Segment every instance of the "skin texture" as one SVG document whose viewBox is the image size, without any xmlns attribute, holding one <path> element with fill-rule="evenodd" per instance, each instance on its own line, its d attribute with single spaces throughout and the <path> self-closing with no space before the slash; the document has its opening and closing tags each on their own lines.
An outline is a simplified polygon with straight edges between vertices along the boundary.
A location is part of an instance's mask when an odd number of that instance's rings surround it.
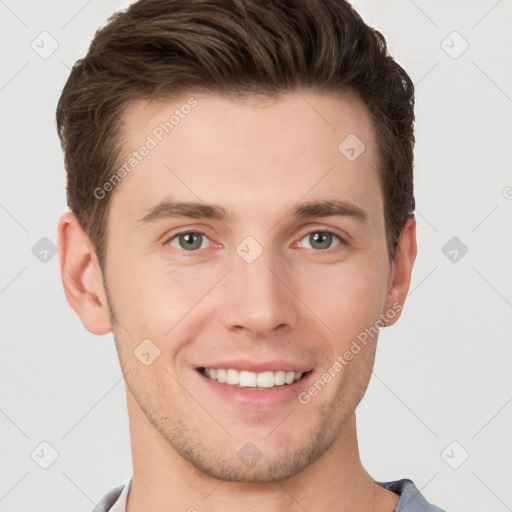
<svg viewBox="0 0 512 512">
<path fill-rule="evenodd" d="M 195 95 L 198 104 L 149 153 L 112 193 L 104 277 L 89 239 L 71 213 L 64 214 L 59 223 L 59 255 L 66 297 L 88 330 L 98 335 L 113 332 L 126 385 L 134 470 L 127 511 L 187 509 L 226 511 L 238 509 L 274 511 L 291 510 L 393 510 L 399 497 L 375 484 L 359 461 L 354 411 L 367 387 L 374 360 L 377 335 L 305 406 L 295 398 L 277 407 L 244 408 L 214 392 L 197 368 L 222 360 L 287 361 L 313 369 L 313 383 L 348 349 L 357 336 L 389 311 L 404 303 L 416 254 L 415 221 L 411 218 L 404 228 L 394 261 L 390 263 L 386 250 L 383 201 L 373 129 L 366 108 L 357 98 L 301 91 L 270 99 L 257 98 L 241 101 L 219 96 Z M 189 97 L 166 102 L 139 101 L 126 110 L 123 147 L 128 155 L 143 144 L 149 134 Z M 232 216 L 223 220 L 182 217 L 139 222 L 155 205 L 170 199 L 222 206 Z M 365 220 L 351 216 L 295 217 L 289 212 L 299 204 L 316 200 L 343 200 L 365 211 Z M 365 143 L 363 154 L 351 162 L 337 147 L 351 133 Z M 133 353 L 146 338 L 159 348 L 161 354 L 147 367 Z M 236 248 L 250 235 L 263 250 L 253 263 L 246 263 Z M 185 251 L 176 232 L 204 232 L 201 249 Z M 250 441 L 262 456 L 252 468 L 239 459 L 237 454 Z M 330 249 L 318 248 L 307 233 L 334 231 Z M 386 324 L 393 324 L 400 315 L 398 311 Z"/>
</svg>

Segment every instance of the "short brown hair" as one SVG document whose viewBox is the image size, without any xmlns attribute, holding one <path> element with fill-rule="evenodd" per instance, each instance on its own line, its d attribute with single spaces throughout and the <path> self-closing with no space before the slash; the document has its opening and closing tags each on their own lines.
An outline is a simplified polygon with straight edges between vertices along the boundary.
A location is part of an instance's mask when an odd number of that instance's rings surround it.
<svg viewBox="0 0 512 512">
<path fill-rule="evenodd" d="M 112 16 L 104 27 L 97 31 L 86 56 L 75 63 L 58 104 L 57 127 L 65 155 L 68 205 L 90 237 L 101 263 L 105 258 L 108 212 L 111 194 L 100 201 L 93 192 L 108 180 L 120 163 L 122 119 L 127 106 L 137 99 L 168 99 L 193 92 L 219 93 L 240 96 L 256 94 L 275 96 L 301 88 L 329 93 L 356 92 L 366 105 L 373 121 L 379 153 L 379 172 L 383 191 L 388 255 L 394 258 L 399 237 L 407 219 L 414 212 L 413 175 L 414 120 L 414 86 L 406 72 L 388 53 L 385 39 L 379 32 L 367 25 L 345 0 L 139 0 L 127 9 Z"/>
</svg>

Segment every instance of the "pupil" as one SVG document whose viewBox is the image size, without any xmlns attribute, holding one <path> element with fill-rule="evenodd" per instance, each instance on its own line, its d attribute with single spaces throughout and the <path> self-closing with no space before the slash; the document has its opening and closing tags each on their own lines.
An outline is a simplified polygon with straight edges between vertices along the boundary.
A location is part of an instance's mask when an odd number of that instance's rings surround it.
<svg viewBox="0 0 512 512">
<path fill-rule="evenodd" d="M 202 241 L 202 235 L 198 233 L 188 233 L 180 235 L 180 245 L 186 250 L 191 250 L 200 248 Z"/>
<path fill-rule="evenodd" d="M 317 248 L 322 249 L 327 249 L 331 245 L 332 239 L 332 235 L 329 233 L 324 233 L 318 232 L 310 235 L 310 242 L 312 246 Z"/>
</svg>

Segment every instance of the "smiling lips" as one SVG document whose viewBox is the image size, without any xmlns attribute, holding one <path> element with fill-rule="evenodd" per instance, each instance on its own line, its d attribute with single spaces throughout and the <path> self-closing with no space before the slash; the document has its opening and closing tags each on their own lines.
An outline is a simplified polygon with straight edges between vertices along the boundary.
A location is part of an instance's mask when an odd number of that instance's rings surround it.
<svg viewBox="0 0 512 512">
<path fill-rule="evenodd" d="M 301 379 L 304 374 L 303 372 L 287 371 L 282 370 L 276 371 L 265 371 L 257 373 L 250 371 L 232 369 L 210 368 L 201 368 L 200 371 L 205 376 L 220 383 L 243 388 L 254 388 L 265 389 L 292 384 Z"/>
</svg>

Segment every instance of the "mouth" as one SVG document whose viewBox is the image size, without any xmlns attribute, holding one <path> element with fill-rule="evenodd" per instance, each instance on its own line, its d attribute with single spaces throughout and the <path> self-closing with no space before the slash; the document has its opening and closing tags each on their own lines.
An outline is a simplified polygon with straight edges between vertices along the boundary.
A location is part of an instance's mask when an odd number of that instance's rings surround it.
<svg viewBox="0 0 512 512">
<path fill-rule="evenodd" d="M 213 368 L 200 367 L 197 370 L 206 378 L 216 381 L 221 384 L 225 384 L 237 388 L 244 388 L 250 390 L 266 390 L 285 386 L 289 386 L 305 378 L 312 370 L 304 372 L 287 371 L 283 370 L 256 372 L 235 369 Z"/>
</svg>

